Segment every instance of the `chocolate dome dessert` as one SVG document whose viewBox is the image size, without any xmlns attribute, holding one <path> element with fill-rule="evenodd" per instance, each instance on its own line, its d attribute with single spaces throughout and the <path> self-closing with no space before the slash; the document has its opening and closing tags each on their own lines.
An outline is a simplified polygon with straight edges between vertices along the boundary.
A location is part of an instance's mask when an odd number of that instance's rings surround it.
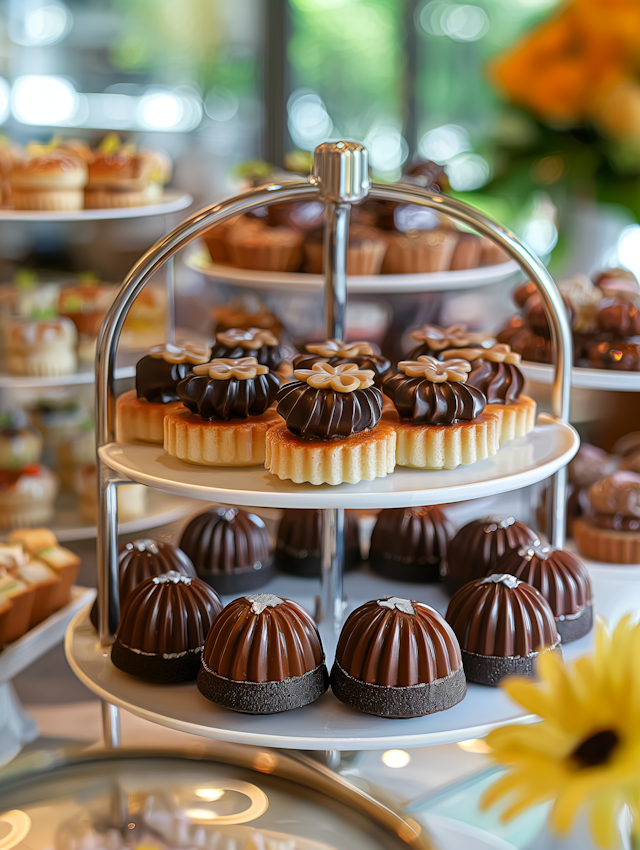
<svg viewBox="0 0 640 850">
<path fill-rule="evenodd" d="M 125 601 L 130 594 L 140 583 L 146 579 L 173 571 L 189 577 L 196 577 L 197 573 L 192 562 L 182 550 L 170 543 L 148 538 L 141 538 L 126 544 L 119 554 L 119 598 L 121 611 Z M 91 611 L 90 618 L 94 628 L 98 629 L 98 608 L 96 599 Z"/>
<path fill-rule="evenodd" d="M 320 636 L 312 617 L 298 603 L 269 594 L 253 594 L 230 602 L 216 619 L 206 638 L 198 680 L 198 689 L 206 698 L 227 708 L 248 714 L 270 714 L 300 707 L 315 701 L 328 689 L 328 677 Z"/>
<path fill-rule="evenodd" d="M 487 517 L 470 522 L 458 531 L 448 548 L 448 566 L 445 582 L 450 591 L 454 592 L 467 582 L 484 577 L 495 571 L 497 561 L 508 551 L 539 543 L 537 535 L 523 523 L 517 521 L 512 517 Z"/>
<path fill-rule="evenodd" d="M 447 709 L 461 701 L 466 694 L 466 684 L 458 642 L 450 627 L 436 611 L 423 603 L 396 597 L 369 601 L 350 614 L 342 630 L 331 675 L 331 686 L 336 697 L 354 709 L 382 717 L 399 718 L 416 717 Z"/>
<path fill-rule="evenodd" d="M 373 572 L 401 581 L 424 582 L 437 582 L 446 568 L 448 545 L 453 536 L 453 526 L 439 507 L 396 508 L 381 510 L 372 533 L 369 555 L 369 562 Z"/>
<path fill-rule="evenodd" d="M 536 659 L 544 652 L 559 651 L 560 641 L 553 612 L 547 601 L 536 588 L 507 574 L 494 574 L 468 583 L 455 594 L 449 603 L 446 618 L 460 642 L 465 673 L 468 681 L 495 686 L 507 675 L 533 676 Z"/>
<path fill-rule="evenodd" d="M 194 365 L 205 363 L 209 358 L 209 350 L 205 346 L 194 343 L 175 344 L 168 343 L 151 347 L 148 353 L 136 363 L 136 396 L 149 402 L 165 404 L 178 401 L 177 385 L 192 369 Z"/>
<path fill-rule="evenodd" d="M 266 367 L 259 365 L 253 357 L 232 359 L 228 358 L 219 358 L 201 366 L 195 366 L 192 370 L 177 386 L 178 396 L 188 410 L 199 415 L 203 420 L 214 420 L 227 421 L 234 418 L 244 418 L 261 415 L 274 403 L 280 384 L 280 378 Z M 245 370 L 250 376 L 243 379 L 230 370 L 239 373 Z"/>
<path fill-rule="evenodd" d="M 305 346 L 307 353 L 299 355 L 293 359 L 293 369 L 311 369 L 315 363 L 320 362 L 328 363 L 333 366 L 349 364 L 355 364 L 360 369 L 373 371 L 375 385 L 379 387 L 383 379 L 391 370 L 391 361 L 382 355 L 378 347 L 366 341 L 347 343 L 337 340 L 328 340 L 320 343 L 310 343 Z"/>
<path fill-rule="evenodd" d="M 193 562 L 198 576 L 222 594 L 242 593 L 263 586 L 272 576 L 273 554 L 268 530 L 262 519 L 256 515 L 239 509 L 219 506 L 211 509 L 193 518 L 184 530 L 180 542 L 180 547 Z"/>
<path fill-rule="evenodd" d="M 320 510 L 310 509 L 288 509 L 283 511 L 278 529 L 275 553 L 275 562 L 278 569 L 289 574 L 311 578 L 320 577 L 321 570 L 322 514 Z M 347 510 L 345 514 L 344 537 L 344 548 L 345 552 L 344 569 L 348 571 L 357 568 L 360 563 L 360 553 L 358 520 L 355 512 Z"/>
<path fill-rule="evenodd" d="M 125 672 L 152 682 L 172 683 L 196 678 L 200 665 L 200 657 L 206 636 L 213 622 L 222 609 L 222 604 L 217 594 L 203 581 L 172 571 L 165 574 L 146 579 L 128 596 L 123 608 L 111 656 L 113 664 Z"/>
<path fill-rule="evenodd" d="M 447 349 L 481 347 L 484 340 L 488 338 L 489 334 L 482 332 L 468 332 L 466 325 L 453 325 L 445 328 L 437 325 L 426 325 L 421 328 L 411 332 L 411 338 L 419 344 L 411 350 L 404 359 L 409 360 L 416 360 L 419 356 L 428 355 L 439 357 L 441 352 Z"/>
<path fill-rule="evenodd" d="M 251 356 L 256 358 L 259 364 L 266 366 L 273 372 L 279 369 L 285 356 L 284 351 L 273 331 L 256 328 L 242 329 L 238 327 L 216 333 L 216 340 L 213 346 L 210 359 L 224 358 L 237 359 Z"/>
<path fill-rule="evenodd" d="M 570 552 L 546 546 L 537 546 L 533 545 L 507 552 L 499 560 L 496 567 L 498 573 L 512 575 L 536 588 L 548 602 L 554 614 L 557 630 L 564 644 L 582 637 L 590 631 L 593 621 L 591 585 L 587 571 L 581 561 Z"/>
</svg>

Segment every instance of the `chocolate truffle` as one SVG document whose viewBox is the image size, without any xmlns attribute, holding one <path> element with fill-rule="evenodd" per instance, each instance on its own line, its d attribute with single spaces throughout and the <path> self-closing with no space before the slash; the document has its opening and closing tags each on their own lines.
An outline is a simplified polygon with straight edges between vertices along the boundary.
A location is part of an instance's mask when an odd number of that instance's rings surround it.
<svg viewBox="0 0 640 850">
<path fill-rule="evenodd" d="M 453 527 L 441 509 L 435 506 L 396 508 L 381 510 L 372 533 L 369 555 L 369 563 L 374 572 L 399 581 L 424 582 L 438 582 L 446 568 L 448 545 L 453 536 Z"/>
<path fill-rule="evenodd" d="M 320 510 L 310 509 L 289 509 L 284 511 L 278 527 L 275 555 L 275 563 L 279 570 L 291 574 L 309 578 L 321 577 L 322 514 Z M 344 564 L 345 571 L 354 570 L 360 563 L 359 535 L 357 515 L 352 511 L 345 511 L 344 542 L 345 557 Z"/>
<path fill-rule="evenodd" d="M 450 708 L 465 698 L 466 684 L 458 642 L 452 630 L 437 612 L 424 603 L 396 597 L 369 601 L 351 613 L 342 629 L 331 674 L 331 684 L 334 695 L 351 708 L 381 717 L 404 718 L 421 716 Z"/>
<path fill-rule="evenodd" d="M 167 343 L 150 348 L 148 354 L 136 363 L 136 396 L 149 402 L 165 404 L 179 400 L 177 386 L 191 371 L 194 365 L 205 363 L 210 358 L 207 347 L 192 343 L 177 344 Z"/>
<path fill-rule="evenodd" d="M 216 339 L 211 352 L 211 359 L 223 358 L 236 359 L 247 357 L 255 357 L 260 365 L 267 366 L 270 370 L 275 371 L 279 369 L 285 357 L 284 351 L 273 331 L 257 328 L 241 329 L 236 327 L 216 334 Z"/>
<path fill-rule="evenodd" d="M 315 701 L 328 689 L 328 677 L 320 636 L 312 617 L 298 603 L 270 594 L 262 593 L 239 598 L 227 605 L 216 619 L 206 638 L 198 680 L 198 689 L 207 699 L 235 711 L 252 714 L 271 714 L 301 707 Z"/>
<path fill-rule="evenodd" d="M 448 566 L 445 582 L 450 591 L 454 592 L 469 581 L 481 578 L 495 571 L 497 561 L 508 551 L 539 543 L 537 536 L 529 527 L 511 517 L 487 517 L 470 522 L 460 529 L 448 547 Z"/>
<path fill-rule="evenodd" d="M 606 369 L 617 371 L 640 371 L 640 344 L 631 340 L 621 339 L 602 339 L 597 335 L 586 341 L 577 360 L 577 365 L 587 368 Z"/>
<path fill-rule="evenodd" d="M 142 538 L 126 544 L 119 554 L 119 597 L 121 610 L 127 598 L 134 589 L 144 580 L 173 571 L 191 578 L 198 576 L 194 566 L 189 558 L 182 550 L 170 543 L 148 538 Z M 98 607 L 96 599 L 91 611 L 90 618 L 94 628 L 98 629 Z"/>
<path fill-rule="evenodd" d="M 231 594 L 242 593 L 264 585 L 272 576 L 273 557 L 269 533 L 262 519 L 254 514 L 239 509 L 219 506 L 211 509 L 193 518 L 183 532 L 179 546 L 191 559 L 199 576 L 221 594 Z"/>
<path fill-rule="evenodd" d="M 217 594 L 203 581 L 171 571 L 165 574 L 147 579 L 137 586 L 125 602 L 111 654 L 113 664 L 128 674 L 159 683 L 174 683 L 196 678 L 200 665 L 200 656 L 211 625 L 222 609 L 222 604 Z"/>
<path fill-rule="evenodd" d="M 468 681 L 495 686 L 505 677 L 511 675 L 534 676 L 536 659 L 545 651 L 559 651 L 560 641 L 553 612 L 547 601 L 536 588 L 507 574 L 495 574 L 467 583 L 451 598 L 446 617 L 460 643 L 465 673 Z"/>
<path fill-rule="evenodd" d="M 499 573 L 512 575 L 536 588 L 548 602 L 554 614 L 557 630 L 563 643 L 579 639 L 590 631 L 593 621 L 591 585 L 587 571 L 581 561 L 570 552 L 546 546 L 529 546 L 507 552 L 499 560 L 495 570 Z"/>
<path fill-rule="evenodd" d="M 336 340 L 329 340 L 319 343 L 310 343 L 305 346 L 307 353 L 295 357 L 293 361 L 293 369 L 311 369 L 316 362 L 323 362 L 335 366 L 347 364 L 355 364 L 360 369 L 373 371 L 375 386 L 380 386 L 384 377 L 391 371 L 391 363 L 389 359 L 381 355 L 378 347 L 366 341 L 347 343 Z"/>
</svg>

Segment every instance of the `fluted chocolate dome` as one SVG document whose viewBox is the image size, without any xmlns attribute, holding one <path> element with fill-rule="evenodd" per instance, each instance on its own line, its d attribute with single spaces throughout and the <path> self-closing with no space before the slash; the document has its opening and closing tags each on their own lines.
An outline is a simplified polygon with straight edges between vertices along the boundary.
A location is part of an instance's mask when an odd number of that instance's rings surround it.
<svg viewBox="0 0 640 850">
<path fill-rule="evenodd" d="M 322 516 L 321 510 L 309 509 L 288 509 L 283 512 L 278 528 L 275 556 L 278 569 L 291 574 L 307 577 L 319 577 L 321 573 Z M 358 520 L 355 512 L 346 510 L 344 530 L 345 570 L 354 569 L 360 562 L 360 554 Z"/>
<path fill-rule="evenodd" d="M 177 393 L 184 406 L 208 421 L 214 420 L 225 421 L 236 418 L 242 419 L 263 414 L 274 402 L 281 383 L 277 374 L 269 371 L 253 358 L 234 359 L 217 359 L 203 367 L 198 366 L 178 384 Z"/>
<path fill-rule="evenodd" d="M 276 336 L 272 331 L 256 328 L 243 329 L 239 328 L 232 328 L 216 334 L 216 339 L 211 352 L 211 359 L 222 358 L 240 359 L 249 356 L 255 357 L 260 365 L 264 365 L 274 371 L 279 369 L 285 357 L 285 353 Z"/>
<path fill-rule="evenodd" d="M 285 419 L 287 427 L 292 433 L 305 439 L 323 439 L 344 438 L 374 427 L 380 420 L 382 409 L 382 393 L 374 386 L 355 390 L 351 392 L 339 392 L 332 389 L 316 388 L 303 381 L 293 381 L 282 386 L 277 395 L 277 411 Z"/>
<path fill-rule="evenodd" d="M 570 552 L 546 546 L 529 546 L 506 552 L 496 565 L 496 572 L 503 574 L 510 574 L 536 588 L 548 602 L 554 614 L 558 631 L 564 643 L 581 637 L 590 630 L 592 622 L 591 606 L 592 600 L 592 590 L 587 570 L 579 559 Z"/>
<path fill-rule="evenodd" d="M 373 370 L 375 386 L 380 386 L 384 377 L 390 372 L 391 366 L 390 360 L 381 354 L 379 348 L 373 344 L 366 342 L 344 343 L 337 340 L 329 340 L 321 343 L 311 344 L 306 346 L 307 353 L 295 357 L 293 361 L 293 369 L 311 369 L 315 362 L 323 362 L 335 366 L 350 364 L 355 364 L 361 370 Z"/>
<path fill-rule="evenodd" d="M 508 551 L 539 542 L 536 534 L 527 526 L 511 517 L 487 517 L 470 522 L 460 529 L 448 547 L 448 568 L 445 581 L 452 592 L 468 582 L 485 576 L 495 571 L 497 561 Z"/>
<path fill-rule="evenodd" d="M 211 509 L 193 518 L 183 532 L 179 546 L 191 559 L 199 577 L 223 594 L 242 593 L 261 586 L 272 576 L 273 554 L 268 530 L 262 519 L 256 515 L 239 509 L 219 506 Z"/>
<path fill-rule="evenodd" d="M 382 510 L 378 516 L 372 533 L 369 556 L 371 568 L 376 572 L 399 580 L 433 582 L 440 580 L 441 573 L 446 567 L 448 545 L 453 536 L 453 526 L 438 505 L 413 508 L 394 508 Z"/>
<path fill-rule="evenodd" d="M 152 403 L 166 403 L 178 401 L 177 385 L 192 369 L 194 365 L 206 362 L 209 358 L 209 350 L 204 346 L 192 343 L 177 344 L 173 343 L 153 346 L 146 355 L 136 363 L 136 397 Z"/>
<path fill-rule="evenodd" d="M 126 672 L 156 681 L 177 681 L 196 677 L 199 668 L 200 654 L 211 625 L 222 609 L 222 604 L 217 594 L 203 581 L 172 571 L 147 579 L 137 586 L 128 597 L 123 607 L 111 658 L 115 665 Z"/>
</svg>

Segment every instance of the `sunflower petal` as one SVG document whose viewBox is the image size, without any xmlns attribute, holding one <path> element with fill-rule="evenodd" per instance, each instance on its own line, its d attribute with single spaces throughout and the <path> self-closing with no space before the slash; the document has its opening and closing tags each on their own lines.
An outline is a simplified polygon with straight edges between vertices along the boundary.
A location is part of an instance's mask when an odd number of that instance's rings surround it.
<svg viewBox="0 0 640 850">
<path fill-rule="evenodd" d="M 571 829 L 574 823 L 578 810 L 585 802 L 586 797 L 582 783 L 578 781 L 567 785 L 556 798 L 549 816 L 552 829 L 560 835 L 568 833 Z"/>
<path fill-rule="evenodd" d="M 619 846 L 620 835 L 618 825 L 618 819 L 623 803 L 617 793 L 600 793 L 597 798 L 593 799 L 590 804 L 589 818 L 591 831 L 597 846 L 606 850 Z"/>
</svg>

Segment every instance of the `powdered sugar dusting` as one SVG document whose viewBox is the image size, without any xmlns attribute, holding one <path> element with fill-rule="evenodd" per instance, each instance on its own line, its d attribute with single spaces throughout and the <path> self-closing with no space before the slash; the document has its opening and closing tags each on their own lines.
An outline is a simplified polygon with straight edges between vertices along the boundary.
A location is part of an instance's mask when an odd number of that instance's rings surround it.
<svg viewBox="0 0 640 850">
<path fill-rule="evenodd" d="M 488 576 L 482 580 L 481 584 L 495 583 L 499 583 L 510 589 L 516 589 L 522 582 L 518 580 L 515 576 L 508 574 L 494 574 L 489 576 Z"/>
<path fill-rule="evenodd" d="M 415 611 L 410 600 L 404 598 L 394 597 L 390 597 L 386 599 L 378 600 L 377 603 L 379 606 L 388 608 L 391 610 L 397 610 L 407 614 L 415 614 Z"/>
<path fill-rule="evenodd" d="M 173 570 L 155 577 L 154 576 L 153 581 L 156 585 L 170 582 L 174 584 L 182 583 L 186 585 L 190 585 L 192 581 L 191 577 L 185 576 L 176 571 Z"/>
<path fill-rule="evenodd" d="M 283 604 L 284 600 L 274 594 L 262 593 L 245 596 L 246 598 L 251 604 L 251 609 L 253 613 L 259 615 L 268 607 L 276 607 Z"/>
</svg>

